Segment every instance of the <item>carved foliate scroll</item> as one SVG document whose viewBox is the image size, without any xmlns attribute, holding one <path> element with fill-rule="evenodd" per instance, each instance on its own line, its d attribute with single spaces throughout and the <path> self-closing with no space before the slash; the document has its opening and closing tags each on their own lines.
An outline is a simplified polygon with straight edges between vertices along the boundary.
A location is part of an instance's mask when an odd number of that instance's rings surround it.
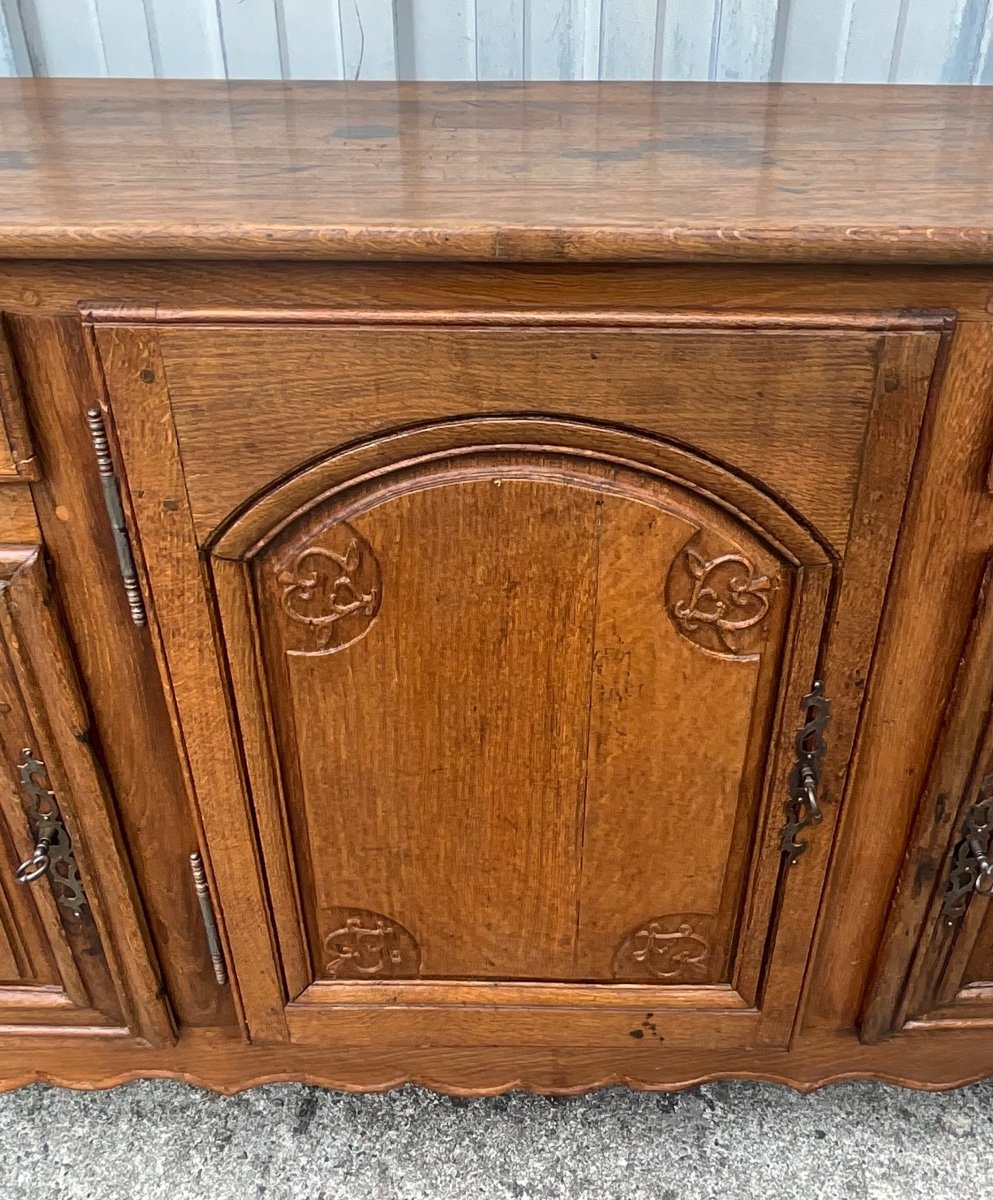
<svg viewBox="0 0 993 1200">
<path fill-rule="evenodd" d="M 712 970 L 710 941 L 703 928 L 708 919 L 693 914 L 677 914 L 651 918 L 634 927 L 618 946 L 614 959 L 614 978 L 620 980 L 679 984 L 703 982 L 709 980 Z"/>
<path fill-rule="evenodd" d="M 675 626 L 687 639 L 706 650 L 736 657 L 750 656 L 760 650 L 764 637 L 764 620 L 770 611 L 775 582 L 747 555 L 734 549 L 707 555 L 694 545 L 688 545 L 676 556 L 668 575 L 665 588 L 667 608 Z"/>
<path fill-rule="evenodd" d="M 324 977 L 330 979 L 389 979 L 416 978 L 420 970 L 420 950 L 413 936 L 399 923 L 382 914 L 362 909 L 340 908 L 326 914 L 326 923 L 333 925 L 323 940 L 325 956 Z"/>
<path fill-rule="evenodd" d="M 302 545 L 294 545 L 274 566 L 281 610 L 286 620 L 286 640 L 289 653 L 331 653 L 355 642 L 366 633 L 378 613 L 382 596 L 380 567 L 372 548 L 351 526 L 343 522 L 326 526 Z"/>
</svg>

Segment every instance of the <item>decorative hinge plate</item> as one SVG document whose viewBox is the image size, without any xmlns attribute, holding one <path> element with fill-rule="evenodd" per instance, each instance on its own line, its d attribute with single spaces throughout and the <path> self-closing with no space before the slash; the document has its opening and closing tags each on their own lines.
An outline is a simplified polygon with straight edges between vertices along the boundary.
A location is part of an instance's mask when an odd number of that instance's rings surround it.
<svg viewBox="0 0 993 1200">
<path fill-rule="evenodd" d="M 818 800 L 818 792 L 821 776 L 821 764 L 825 749 L 823 734 L 830 717 L 831 702 L 824 695 L 824 683 L 817 680 L 810 692 L 799 702 L 804 721 L 795 734 L 795 762 L 789 778 L 789 798 L 784 804 L 786 823 L 782 831 L 781 844 L 782 852 L 788 856 L 791 865 L 795 865 L 808 848 L 807 843 L 798 841 L 798 835 L 801 831 L 821 822 L 823 817 Z"/>
<path fill-rule="evenodd" d="M 105 428 L 101 413 L 95 408 L 87 411 L 87 421 L 96 459 L 106 507 L 114 539 L 119 569 L 122 577 L 132 619 L 136 626 L 146 625 L 146 613 L 123 509 L 118 481 L 114 470 Z"/>
<path fill-rule="evenodd" d="M 36 844 L 34 854 L 18 868 L 16 877 L 19 883 L 32 883 L 47 874 L 56 902 L 79 920 L 88 904 L 73 851 L 72 839 L 64 823 L 55 793 L 48 787 L 45 764 L 26 747 L 21 753 L 18 766 L 21 788 L 28 802 L 28 814 Z"/>
<path fill-rule="evenodd" d="M 971 894 L 993 895 L 993 774 L 989 774 L 981 782 L 977 801 L 965 814 L 959 840 L 953 851 L 951 864 L 945 886 L 941 913 L 947 925 L 955 925 L 965 913 Z"/>
</svg>

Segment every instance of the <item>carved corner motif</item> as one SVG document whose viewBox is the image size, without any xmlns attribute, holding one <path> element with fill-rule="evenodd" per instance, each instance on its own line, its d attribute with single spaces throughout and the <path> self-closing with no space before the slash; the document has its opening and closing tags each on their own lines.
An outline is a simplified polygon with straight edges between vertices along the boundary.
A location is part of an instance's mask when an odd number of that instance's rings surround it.
<svg viewBox="0 0 993 1200">
<path fill-rule="evenodd" d="M 318 654 L 333 653 L 357 641 L 368 631 L 379 611 L 382 595 L 380 566 L 372 548 L 353 528 L 344 522 L 323 527 L 304 547 L 296 546 L 275 565 L 275 573 L 281 610 L 288 619 L 288 652 L 292 654 Z"/>
<path fill-rule="evenodd" d="M 668 574 L 665 587 L 666 604 L 672 621 L 681 634 L 698 647 L 711 652 L 736 657 L 750 657 L 761 649 L 762 623 L 770 611 L 774 581 L 759 570 L 747 556 L 735 550 L 707 557 L 692 546 L 686 546 L 675 558 Z"/>
<path fill-rule="evenodd" d="M 632 928 L 615 951 L 613 967 L 614 978 L 621 981 L 638 982 L 651 981 L 676 984 L 707 982 L 711 973 L 711 948 L 707 939 L 700 930 L 700 918 L 692 914 L 678 914 L 652 918 Z"/>
<path fill-rule="evenodd" d="M 325 963 L 324 972 L 326 978 L 356 980 L 417 978 L 420 971 L 420 950 L 413 936 L 401 925 L 387 916 L 363 909 L 343 908 L 332 910 L 329 915 L 330 922 L 337 925 L 324 938 Z"/>
</svg>

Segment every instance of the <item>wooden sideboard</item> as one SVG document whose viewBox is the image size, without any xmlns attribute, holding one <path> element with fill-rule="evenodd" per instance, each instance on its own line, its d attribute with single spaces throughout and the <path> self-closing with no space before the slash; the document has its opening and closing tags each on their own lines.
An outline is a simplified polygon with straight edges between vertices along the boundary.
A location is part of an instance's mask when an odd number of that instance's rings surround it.
<svg viewBox="0 0 993 1200">
<path fill-rule="evenodd" d="M 851 1076 L 946 1088 L 993 1074 L 993 90 L 695 85 L 322 85 L 4 81 L 0 87 L 0 732 L 0 1088 L 40 1079 L 89 1088 L 143 1076 L 174 1076 L 224 1091 L 282 1078 L 369 1091 L 411 1080 L 454 1093 L 679 1087 L 718 1077 L 763 1078 L 806 1088 Z"/>
</svg>

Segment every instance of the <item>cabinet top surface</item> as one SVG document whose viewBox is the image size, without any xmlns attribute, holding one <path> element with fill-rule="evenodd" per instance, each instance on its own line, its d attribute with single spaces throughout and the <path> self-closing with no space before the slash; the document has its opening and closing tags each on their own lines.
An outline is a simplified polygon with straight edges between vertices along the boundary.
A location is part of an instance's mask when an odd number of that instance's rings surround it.
<svg viewBox="0 0 993 1200">
<path fill-rule="evenodd" d="M 105 258 L 163 257 L 434 258 L 513 261 L 666 260 L 993 262 L 993 88 L 823 85 L 582 83 L 492 84 L 342 84 L 71 80 L 2 80 L 0 89 L 0 254 L 10 257 Z"/>
</svg>

